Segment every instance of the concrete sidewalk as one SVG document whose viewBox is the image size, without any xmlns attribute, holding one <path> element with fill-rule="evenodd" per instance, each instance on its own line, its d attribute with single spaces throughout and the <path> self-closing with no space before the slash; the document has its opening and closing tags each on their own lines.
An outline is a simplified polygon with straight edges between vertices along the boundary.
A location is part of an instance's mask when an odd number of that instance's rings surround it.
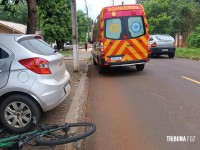
<svg viewBox="0 0 200 150">
<path fill-rule="evenodd" d="M 89 48 L 86 52 L 85 49 L 80 49 L 78 50 L 79 58 L 80 61 L 83 60 L 90 58 L 92 56 L 91 53 L 91 48 Z M 65 57 L 65 59 L 70 60 L 74 59 L 73 58 L 73 56 L 67 56 L 69 57 Z M 82 64 L 82 62 L 79 63 Z"/>
<path fill-rule="evenodd" d="M 88 52 L 83 49 L 79 49 L 79 68 L 80 68 L 79 72 L 74 72 L 73 69 L 73 56 L 65 57 L 66 67 L 71 76 L 71 85 L 72 85 L 70 94 L 68 96 L 59 106 L 52 110 L 47 112 L 43 115 L 40 123 L 53 124 L 60 124 L 66 122 L 72 123 L 73 122 L 80 122 L 85 120 L 85 116 L 87 97 L 88 96 L 89 80 L 87 74 L 89 68 L 91 55 L 91 49 L 88 49 Z M 28 150 L 41 150 L 45 149 L 52 150 L 73 150 L 76 146 L 76 148 L 80 147 L 80 143 L 72 143 L 70 144 L 57 146 L 55 147 L 43 147 L 45 146 L 37 147 L 27 146 L 23 149 Z"/>
</svg>

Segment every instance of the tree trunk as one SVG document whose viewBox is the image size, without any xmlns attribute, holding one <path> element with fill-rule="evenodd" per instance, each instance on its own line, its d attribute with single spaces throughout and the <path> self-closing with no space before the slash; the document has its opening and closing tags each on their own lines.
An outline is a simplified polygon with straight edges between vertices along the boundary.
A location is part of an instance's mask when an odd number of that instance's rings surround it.
<svg viewBox="0 0 200 150">
<path fill-rule="evenodd" d="M 25 0 L 27 1 L 28 9 L 28 16 L 27 29 L 26 34 L 35 34 L 36 30 L 37 18 L 37 11 L 36 4 L 36 0 Z"/>
</svg>

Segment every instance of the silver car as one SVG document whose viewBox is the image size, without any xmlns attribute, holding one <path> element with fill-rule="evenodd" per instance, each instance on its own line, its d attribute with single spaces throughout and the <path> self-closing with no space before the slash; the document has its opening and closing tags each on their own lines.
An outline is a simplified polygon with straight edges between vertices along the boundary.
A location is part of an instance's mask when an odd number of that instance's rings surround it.
<svg viewBox="0 0 200 150">
<path fill-rule="evenodd" d="M 71 88 L 70 83 L 70 76 L 65 67 L 64 57 L 53 49 L 53 48 L 43 41 L 41 36 L 37 35 L 5 35 L 1 34 L 0 37 L 0 119 L 4 126 L 5 126 L 10 130 L 17 132 L 24 132 L 28 130 L 32 127 L 34 119 L 36 121 L 40 120 L 41 113 L 52 109 L 59 105 L 67 96 L 69 93 Z"/>
<path fill-rule="evenodd" d="M 149 42 L 150 46 L 151 56 L 156 55 L 168 55 L 170 59 L 171 58 L 174 58 L 176 49 L 175 45 L 175 41 L 174 38 L 169 35 L 165 34 L 158 34 L 156 35 L 150 35 L 150 39 Z"/>
</svg>

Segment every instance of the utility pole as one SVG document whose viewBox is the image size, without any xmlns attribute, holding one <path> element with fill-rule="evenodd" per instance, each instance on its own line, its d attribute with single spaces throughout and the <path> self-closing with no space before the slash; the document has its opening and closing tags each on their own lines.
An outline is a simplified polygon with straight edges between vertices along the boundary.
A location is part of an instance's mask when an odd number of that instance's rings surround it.
<svg viewBox="0 0 200 150">
<path fill-rule="evenodd" d="M 112 5 L 114 6 L 114 0 L 110 0 L 112 1 Z"/>
<path fill-rule="evenodd" d="M 71 9 L 72 25 L 72 34 L 73 50 L 73 65 L 74 71 L 78 72 L 79 70 L 79 63 L 78 48 L 78 33 L 77 22 L 76 7 L 76 0 L 71 0 Z"/>
</svg>

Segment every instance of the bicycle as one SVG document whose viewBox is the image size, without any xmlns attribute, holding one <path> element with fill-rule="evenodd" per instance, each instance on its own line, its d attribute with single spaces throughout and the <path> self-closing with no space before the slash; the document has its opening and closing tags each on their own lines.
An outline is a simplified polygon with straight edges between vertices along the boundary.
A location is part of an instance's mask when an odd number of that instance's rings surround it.
<svg viewBox="0 0 200 150">
<path fill-rule="evenodd" d="M 76 142 L 89 136 L 95 132 L 96 128 L 95 124 L 87 122 L 83 122 L 79 123 L 67 123 L 59 125 L 38 125 L 39 127 L 38 129 L 25 133 L 20 134 L 18 135 L 14 135 L 6 134 L 5 137 L 1 137 L 0 140 L 0 149 L 3 148 L 3 149 L 12 150 L 21 150 L 25 145 L 38 146 L 53 146 L 65 144 L 73 142 Z M 0 134 L 2 134 L 3 130 L 0 130 Z"/>
</svg>

